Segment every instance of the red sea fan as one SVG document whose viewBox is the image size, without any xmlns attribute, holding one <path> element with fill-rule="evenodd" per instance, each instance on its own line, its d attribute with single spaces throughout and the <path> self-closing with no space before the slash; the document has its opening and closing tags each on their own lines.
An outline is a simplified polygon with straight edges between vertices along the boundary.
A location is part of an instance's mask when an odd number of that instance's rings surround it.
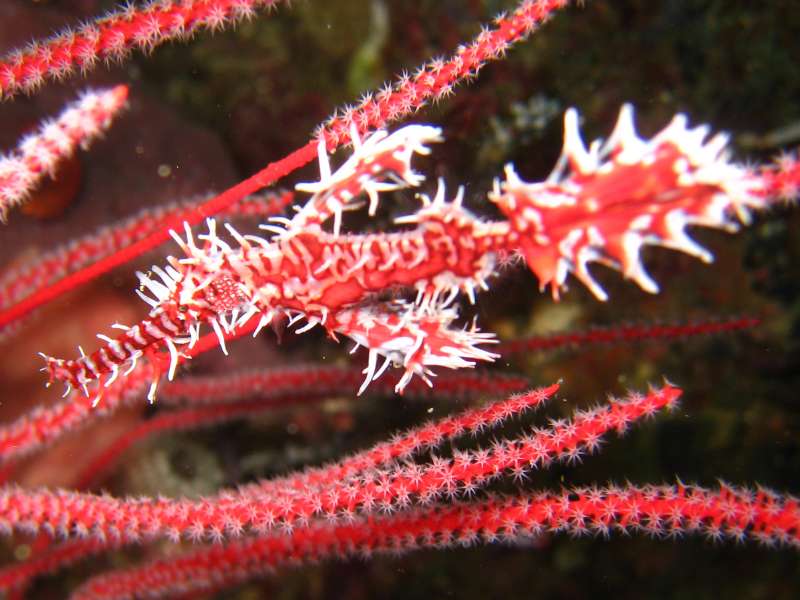
<svg viewBox="0 0 800 600">
<path fill-rule="evenodd" d="M 791 278 L 784 273 L 793 249 L 774 246 L 793 214 L 800 173 L 794 154 L 747 164 L 735 139 L 690 122 L 715 121 L 714 101 L 668 102 L 669 85 L 647 79 L 689 63 L 677 54 L 643 69 L 643 56 L 582 70 L 589 46 L 559 47 L 571 38 L 585 40 L 589 30 L 654 31 L 606 21 L 626 13 L 611 2 L 560 15 L 520 54 L 513 47 L 566 6 L 566 1 L 526 0 L 484 27 L 469 44 L 455 46 L 484 15 L 475 3 L 390 6 L 355 12 L 367 20 L 369 36 L 340 35 L 328 52 L 335 70 L 338 48 L 355 43 L 354 54 L 391 72 L 426 59 L 432 47 L 452 48 L 306 131 L 347 94 L 321 70 L 300 68 L 320 23 L 337 22 L 324 6 L 290 6 L 281 16 L 263 14 L 278 3 L 217 0 L 141 2 L 11 54 L 0 64 L 0 88 L 4 97 L 36 91 L 47 81 L 199 33 L 199 65 L 228 83 L 226 91 L 196 68 L 183 80 L 178 47 L 141 59 L 129 75 L 131 111 L 120 127 L 162 126 L 136 108 L 146 94 L 136 78 L 158 87 L 151 65 L 167 65 L 173 93 L 183 85 L 210 97 L 238 98 L 231 115 L 261 115 L 244 123 L 250 137 L 268 134 L 300 146 L 224 192 L 202 200 L 141 209 L 159 183 L 167 185 L 185 166 L 159 163 L 162 180 L 138 187 L 126 196 L 126 209 L 97 234 L 75 221 L 0 276 L 0 337 L 13 351 L 0 365 L 13 386 L 14 372 L 35 372 L 24 357 L 40 350 L 61 357 L 69 344 L 81 344 L 75 358 L 45 358 L 49 377 L 69 385 L 63 400 L 37 395 L 41 406 L 19 405 L 29 392 L 8 387 L 17 410 L 0 426 L 0 529 L 13 543 L 14 559 L 0 572 L 0 587 L 13 596 L 82 598 L 174 597 L 219 591 L 293 565 L 371 559 L 356 578 L 346 563 L 307 573 L 325 579 L 324 595 L 404 595 L 416 584 L 400 570 L 374 591 L 382 565 L 413 565 L 428 596 L 443 572 L 464 593 L 511 594 L 499 571 L 514 585 L 565 595 L 571 587 L 596 595 L 602 586 L 596 575 L 649 570 L 651 584 L 679 589 L 681 569 L 699 569 L 714 581 L 712 562 L 728 549 L 662 540 L 699 536 L 746 548 L 727 558 L 726 586 L 769 585 L 773 598 L 797 583 L 747 566 L 796 563 L 800 515 L 791 458 Z M 668 383 L 644 393 L 585 408 L 557 405 L 547 426 L 530 426 L 528 413 L 561 390 L 583 399 L 666 375 L 688 390 L 681 411 L 674 410 L 681 390 Z M 577 110 L 566 109 L 561 157 L 548 105 L 570 103 L 589 115 L 582 129 L 606 126 L 624 98 L 644 107 L 640 135 L 633 127 L 633 109 L 625 104 L 609 137 L 584 145 Z M 173 468 L 138 467 L 176 442 L 207 459 L 171 499 Z M 737 229 L 755 223 L 750 244 L 765 249 L 749 258 L 748 276 L 731 248 L 698 228 Z M 583 456 L 597 453 L 608 434 L 671 408 L 674 416 L 609 448 L 605 465 L 598 458 L 576 470 Z M 451 413 L 376 444 L 390 422 L 412 422 L 423 411 Z M 3 164 L 13 165 L 0 184 L 28 179 L 30 142 Z M 95 153 L 121 150 L 140 156 L 153 152 L 142 140 L 100 140 Z M 673 341 L 677 337 L 760 326 L 755 338 Z M 115 562 L 32 585 L 34 578 L 86 560 Z M 581 572 L 568 570 L 555 559 L 565 551 L 593 555 Z M 591 548 L 558 536 L 612 538 L 627 533 L 661 542 L 598 540 Z M 737 485 L 661 484 L 676 474 L 709 483 L 719 475 Z M 281 46 L 246 52 L 262 26 Z M 711 262 L 713 271 L 649 247 L 665 247 Z M 68 299 L 57 299 L 99 277 L 82 306 Z M 247 78 L 216 69 L 221 57 L 235 55 Z M 318 156 L 318 173 L 297 176 L 302 184 L 281 180 Z M 461 554 L 455 548 L 504 544 L 506 553 Z M 203 33 L 249 22 L 239 35 L 212 40 Z M 580 72 L 611 83 L 581 94 Z M 268 326 L 283 342 L 241 339 Z M 6 235 L 31 231 L 12 209 Z M 651 9 L 664 24 L 682 20 L 685 12 Z M 146 305 L 128 304 L 133 272 Z M 565 333 L 564 326 L 606 322 L 605 328 Z M 786 494 L 746 486 L 755 479 L 787 489 Z M 531 351 L 573 345 L 554 360 Z M 250 195 L 278 181 L 294 191 Z M 657 106 L 639 90 L 661 84 Z M 758 314 L 758 317 L 702 318 L 713 312 Z M 282 570 L 273 579 L 289 591 L 297 586 Z M 566 382 L 526 392 L 536 382 L 566 378 Z M 137 488 L 134 475 L 149 474 L 157 483 Z M 355 341 L 350 357 L 338 349 L 342 337 Z M 473 88 L 457 89 L 493 62 Z M 272 89 L 268 109 L 252 90 Z M 755 147 L 777 136 L 742 136 Z M 669 578 L 645 564 L 668 564 Z M 409 556 L 382 563 L 379 553 Z M 535 291 L 549 287 L 557 305 Z M 97 493 L 95 485 L 111 486 L 114 495 Z M 52 308 L 67 300 L 67 318 Z M 245 218 L 265 220 L 259 232 Z"/>
</svg>

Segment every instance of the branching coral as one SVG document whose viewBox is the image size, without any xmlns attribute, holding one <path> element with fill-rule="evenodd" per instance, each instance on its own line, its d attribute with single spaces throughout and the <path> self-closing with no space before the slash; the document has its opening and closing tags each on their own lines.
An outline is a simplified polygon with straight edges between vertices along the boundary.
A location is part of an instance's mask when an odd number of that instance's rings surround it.
<svg viewBox="0 0 800 600">
<path fill-rule="evenodd" d="M 520 547 L 562 532 L 577 537 L 635 533 L 661 539 L 700 534 L 714 541 L 756 542 L 771 549 L 800 547 L 800 512 L 796 498 L 757 487 L 633 483 L 529 489 L 533 469 L 573 464 L 602 447 L 604 436 L 675 405 L 682 392 L 672 384 L 585 409 L 533 429 L 512 421 L 554 396 L 561 384 L 529 391 L 529 378 L 462 370 L 542 346 L 676 336 L 740 329 L 762 322 L 758 316 L 665 327 L 623 325 L 585 334 L 500 340 L 483 328 L 483 315 L 466 318 L 518 262 L 532 272 L 540 289 L 559 301 L 573 277 L 597 300 L 609 300 L 607 280 L 596 266 L 610 267 L 648 293 L 659 291 L 644 265 L 647 247 L 665 247 L 711 262 L 713 255 L 688 232 L 697 226 L 733 231 L 798 194 L 800 163 L 792 153 L 755 167 L 736 159 L 728 136 L 694 125 L 681 113 L 650 137 L 635 132 L 632 106 L 624 105 L 609 137 L 584 145 L 575 108 L 565 112 L 562 152 L 549 176 L 528 182 L 524 162 L 509 163 L 493 184 L 463 179 L 448 192 L 442 178 L 432 189 L 429 162 L 445 137 L 463 145 L 454 128 L 417 124 L 388 128 L 433 101 L 449 99 L 458 83 L 474 78 L 487 62 L 504 58 L 508 50 L 568 3 L 562 0 L 525 0 L 446 59 L 434 59 L 329 118 L 306 145 L 211 199 L 144 212 L 10 271 L 0 279 L 0 324 L 11 339 L 21 318 L 63 293 L 139 256 L 172 236 L 180 252 L 138 274 L 138 295 L 149 305 L 148 314 L 113 337 L 100 333 L 101 345 L 71 360 L 45 356 L 48 379 L 67 384 L 65 398 L 0 426 L 0 459 L 6 484 L 0 491 L 0 530 L 34 555 L 0 571 L 0 588 L 19 594 L 40 574 L 135 544 L 156 548 L 156 540 L 199 547 L 92 577 L 71 592 L 76 599 L 182 595 L 217 590 L 285 567 L 336 558 L 502 543 Z M 437 400 L 489 396 L 504 398 L 430 422 L 327 465 L 265 479 L 196 499 L 115 497 L 86 491 L 133 445 L 158 433 L 210 426 L 335 397 L 394 393 Z M 101 59 L 122 58 L 134 47 L 148 50 L 166 40 L 236 22 L 278 2 L 189 0 L 136 5 L 13 55 L 0 65 L 0 89 L 7 98 Z M 232 374 L 184 377 L 188 361 L 216 347 L 235 355 L 243 337 L 267 327 L 304 333 L 318 327 L 328 339 L 351 338 L 363 352 L 366 368 L 282 366 Z M 72 489 L 32 488 L 13 483 L 20 459 L 52 446 L 68 434 L 143 403 L 147 396 L 157 414 L 128 428 L 85 462 Z M 295 185 L 295 192 L 250 196 L 312 160 L 317 155 L 319 180 Z M 268 218 L 259 234 L 209 217 L 225 219 L 247 215 Z M 0 185 L 23 178 L 24 156 L 0 175 Z M 110 94 L 121 105 L 128 88 L 116 87 Z M 350 144 L 346 157 L 330 159 L 329 153 Z M 323 342 L 313 348 L 316 357 L 336 346 Z M 39 158 L 32 171 L 53 171 Z M 292 201 L 297 203 L 291 215 L 278 214 Z M 95 121 L 105 127 L 110 115 L 104 112 Z M 503 429 L 492 442 L 485 434 Z"/>
</svg>

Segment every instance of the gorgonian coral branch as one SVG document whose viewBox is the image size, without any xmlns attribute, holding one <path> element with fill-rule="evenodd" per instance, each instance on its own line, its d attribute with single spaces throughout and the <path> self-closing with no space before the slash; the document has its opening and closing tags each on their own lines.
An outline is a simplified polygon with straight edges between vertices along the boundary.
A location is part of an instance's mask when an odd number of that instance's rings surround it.
<svg viewBox="0 0 800 600">
<path fill-rule="evenodd" d="M 112 547 L 97 540 L 90 539 L 36 548 L 36 554 L 24 562 L 6 566 L 0 570 L 0 591 L 4 592 L 9 600 L 23 597 L 26 588 L 34 578 L 60 569 L 103 551 L 109 551 Z"/>
<path fill-rule="evenodd" d="M 175 236 L 183 255 L 140 276 L 140 293 L 152 308 L 148 317 L 92 353 L 73 361 L 47 360 L 50 375 L 87 392 L 81 415 L 117 387 L 150 385 L 151 400 L 162 373 L 173 374 L 184 359 L 233 337 L 281 320 L 324 328 L 330 337 L 346 335 L 368 351 L 361 391 L 391 366 L 398 367 L 397 391 L 431 381 L 437 367 L 462 368 L 496 357 L 483 346 L 494 341 L 490 334 L 458 325 L 457 297 L 486 289 L 509 256 L 520 254 L 545 288 L 558 297 L 572 273 L 599 298 L 606 297 L 589 270 L 593 262 L 607 264 L 652 293 L 657 287 L 641 265 L 642 245 L 669 246 L 710 261 L 710 255 L 686 236 L 686 226 L 701 225 L 731 229 L 778 196 L 796 196 L 798 163 L 790 154 L 774 165 L 751 170 L 729 161 L 724 136 L 710 138 L 704 128 L 689 128 L 681 116 L 651 140 L 640 139 L 624 111 L 611 139 L 585 147 L 578 133 L 576 113 L 568 112 L 564 153 L 546 182 L 523 182 L 511 165 L 488 195 L 505 217 L 491 222 L 463 208 L 461 191 L 451 199 L 441 184 L 434 195 L 421 194 L 422 208 L 397 220 L 398 230 L 367 234 L 342 233 L 342 213 L 367 201 L 372 215 L 383 192 L 421 185 L 423 177 L 411 169 L 412 158 L 441 136 L 436 127 L 420 126 L 362 137 L 371 128 L 447 94 L 458 80 L 472 75 L 566 2 L 526 1 L 449 60 L 435 60 L 333 120 L 319 132 L 320 180 L 298 188 L 313 195 L 293 218 L 275 220 L 264 228 L 272 235 L 245 236 L 209 221 L 208 233 L 198 236 L 190 230 L 203 211 L 213 212 L 308 160 L 316 148 L 311 144 L 186 215 L 186 237 Z M 503 540 L 520 541 L 544 531 L 607 534 L 616 530 L 669 537 L 699 531 L 714 539 L 755 537 L 765 543 L 798 545 L 798 508 L 796 499 L 723 487 L 719 492 L 680 485 L 580 488 L 503 498 L 485 494 L 482 487 L 502 476 L 520 481 L 552 460 L 575 461 L 599 448 L 602 435 L 675 404 L 680 391 L 669 387 L 592 409 L 472 450 L 461 450 L 459 436 L 492 427 L 543 402 L 556 386 L 420 427 L 334 464 L 196 500 L 120 500 L 98 495 L 3 488 L 0 492 L 0 529 L 41 534 L 74 538 L 24 567 L 0 574 L 0 583 L 18 587 L 34 573 L 95 553 L 155 537 L 197 542 L 226 541 L 225 554 L 204 553 L 153 566 L 144 574 L 112 574 L 79 590 L 76 596 L 157 594 L 210 588 L 268 567 L 328 556 Z M 167 414 L 150 429 L 196 424 L 262 408 L 254 402 L 234 401 L 212 386 L 200 393 L 212 403 Z M 1 313 L 0 324 L 10 322 L 46 296 L 127 260 L 164 238 L 157 233 Z M 27 448 L 36 446 L 37 425 L 60 432 L 57 414 L 24 424 Z M 335 171 L 327 161 L 326 151 L 351 139 L 354 155 Z M 129 9 L 131 15 L 178 6 L 174 1 Z M 159 36 L 163 24 L 147 24 Z M 445 507 L 443 498 L 463 501 Z M 201 326 L 214 332 L 201 337 Z"/>
<path fill-rule="evenodd" d="M 121 10 L 112 12 L 76 29 L 66 29 L 46 40 L 35 42 L 25 49 L 13 52 L 0 61 L 0 98 L 9 98 L 21 92 L 31 93 L 49 79 L 63 79 L 78 69 L 85 73 L 100 61 L 123 60 L 134 48 L 148 52 L 160 44 L 173 39 L 185 39 L 201 29 L 214 31 L 234 24 L 242 19 L 252 17 L 257 9 L 274 7 L 280 0 L 153 0 L 141 6 L 131 3 Z"/>
<path fill-rule="evenodd" d="M 284 477 L 240 488 L 235 494 L 239 497 L 262 497 L 268 492 L 274 497 L 323 488 L 337 483 L 344 478 L 352 478 L 376 469 L 398 465 L 400 461 L 409 460 L 415 455 L 466 435 L 479 433 L 488 428 L 498 427 L 511 418 L 537 408 L 554 395 L 559 386 L 555 384 L 548 387 L 512 395 L 505 399 L 428 423 L 392 437 L 387 441 L 322 468 L 314 468 Z M 243 402 L 201 406 L 167 413 L 145 423 L 120 439 L 85 470 L 82 479 L 86 481 L 140 435 L 164 425 L 179 427 L 193 426 L 207 418 L 258 411 L 273 405 L 268 402 Z M 37 574 L 55 569 L 90 555 L 116 547 L 123 541 L 101 537 L 88 540 L 77 540 L 51 548 L 40 548 L 36 556 L 23 564 L 0 570 L 0 590 L 13 588 L 18 589 Z M 299 390 L 284 390 L 290 400 L 296 401 Z M 270 379 L 261 373 L 262 383 Z M 221 497 L 230 498 L 231 494 L 227 493 Z M 39 547 L 47 540 L 40 540 Z M 276 380 L 281 378 L 276 372 Z"/>
<path fill-rule="evenodd" d="M 497 496 L 478 501 L 416 508 L 386 516 L 371 515 L 357 518 L 349 523 L 318 523 L 283 534 L 234 541 L 224 545 L 216 545 L 174 557 L 164 558 L 140 566 L 103 573 L 85 582 L 71 597 L 76 600 L 108 600 L 117 598 L 166 597 L 222 589 L 243 581 L 272 574 L 276 569 L 350 557 L 371 557 L 377 554 L 397 555 L 421 549 L 445 549 L 495 543 L 520 544 L 550 532 L 578 537 L 590 535 L 609 537 L 612 533 L 637 534 L 655 538 L 677 538 L 692 534 L 712 540 L 754 541 L 763 545 L 800 548 L 800 505 L 796 499 L 767 491 L 725 486 L 715 490 L 680 483 L 673 485 L 615 485 L 527 493 L 509 497 Z"/>
<path fill-rule="evenodd" d="M 378 92 L 366 94 L 357 105 L 347 107 L 333 115 L 321 128 L 321 134 L 328 140 L 329 148 L 349 142 L 353 125 L 362 134 L 372 129 L 384 128 L 388 122 L 392 122 L 415 112 L 428 103 L 445 97 L 452 93 L 457 84 L 476 76 L 482 67 L 491 61 L 502 58 L 514 44 L 526 38 L 551 17 L 554 12 L 568 5 L 570 0 L 522 0 L 512 12 L 498 16 L 492 26 L 483 26 L 479 34 L 472 42 L 459 46 L 453 55 L 445 59 L 434 59 L 418 67 L 412 75 L 403 73 L 395 83 L 386 85 Z"/>
<path fill-rule="evenodd" d="M 172 411 L 217 408 L 218 414 L 225 414 L 224 404 L 241 404 L 242 399 L 254 404 L 252 412 L 324 399 L 341 393 L 341 389 L 353 389 L 364 377 L 359 369 L 321 365 L 300 366 L 253 370 L 221 376 L 196 376 L 180 378 L 165 384 L 159 394 L 160 407 L 172 409 L 164 414 L 164 428 L 169 427 Z M 76 391 L 49 407 L 36 407 L 13 421 L 0 426 L 0 465 L 11 463 L 45 448 L 65 436 L 113 414 L 122 407 L 138 404 L 144 399 L 162 369 L 154 369 L 150 362 L 142 361 L 131 373 L 108 386 L 95 390 L 87 397 Z M 450 375 L 444 374 L 437 379 L 436 398 L 464 400 L 490 395 L 497 397 L 521 391 L 530 385 L 529 379 L 520 376 L 457 372 Z M 370 391 L 374 394 L 391 394 L 397 382 L 390 377 L 379 381 Z M 433 391 L 414 380 L 407 391 L 411 397 L 430 397 Z M 141 434 L 131 433 L 133 439 L 148 434 L 153 425 L 145 425 Z M 215 423 L 214 410 L 209 410 L 206 422 Z M 203 348 L 194 346 L 192 353 Z"/>
<path fill-rule="evenodd" d="M 360 368 L 344 367 L 321 364 L 309 364 L 260 369 L 251 369 L 231 374 L 187 377 L 177 379 L 165 385 L 159 395 L 159 405 L 173 407 L 215 405 L 257 398 L 264 402 L 336 396 L 344 389 L 353 389 L 364 379 Z M 498 397 L 521 391 L 530 385 L 529 379 L 523 376 L 475 371 L 460 371 L 451 373 L 444 372 L 438 377 L 435 392 L 416 379 L 409 384 L 408 391 L 411 397 L 436 398 L 454 400 L 474 399 L 487 396 Z M 370 389 L 373 393 L 390 395 L 397 382 L 388 377 L 379 379 Z"/>
<path fill-rule="evenodd" d="M 402 462 L 410 461 L 416 454 L 434 449 L 469 434 L 475 435 L 500 427 L 510 419 L 537 409 L 554 396 L 559 388 L 559 383 L 547 387 L 513 394 L 503 400 L 498 400 L 481 407 L 464 411 L 408 430 L 370 448 L 334 463 L 318 468 L 307 468 L 302 472 L 277 479 L 241 487 L 240 493 L 249 497 L 260 497 L 267 493 L 284 495 L 287 489 L 294 495 L 302 493 L 311 494 L 334 490 L 344 482 L 351 482 L 362 477 L 374 477 L 380 469 L 393 470 L 400 468 Z"/>
<path fill-rule="evenodd" d="M 760 318 L 751 316 L 720 318 L 699 321 L 664 323 L 625 323 L 602 327 L 540 335 L 528 336 L 502 342 L 496 347 L 497 352 L 505 357 L 513 355 L 541 351 L 549 351 L 567 347 L 581 350 L 595 344 L 607 344 L 636 342 L 646 340 L 677 340 L 697 336 L 716 335 L 741 331 L 757 327 L 763 322 Z"/>
<path fill-rule="evenodd" d="M 316 403 L 339 394 L 342 389 L 352 389 L 363 376 L 358 369 L 315 365 L 243 372 L 232 375 L 182 378 L 165 385 L 159 396 L 159 407 L 169 407 L 123 434 L 91 461 L 78 478 L 77 489 L 84 489 L 106 471 L 129 447 L 154 434 L 213 426 L 226 421 L 251 415 Z M 498 397 L 522 391 L 530 385 L 526 378 L 511 376 L 490 376 L 458 372 L 451 375 L 445 374 L 437 379 L 436 398 L 440 400 L 476 398 L 491 395 Z M 469 412 L 460 417 L 460 425 L 438 425 L 436 431 L 461 430 L 471 427 L 495 426 L 512 412 L 520 412 L 519 406 L 536 395 L 532 392 L 512 397 L 508 402 L 515 410 L 509 410 L 503 402 L 486 411 L 487 416 L 483 422 Z M 373 394 L 391 394 L 395 384 L 391 380 L 383 379 L 370 389 Z M 416 380 L 409 385 L 408 392 L 411 397 L 432 395 L 430 389 Z M 420 433 L 427 443 L 440 442 L 443 434 Z M 105 402 L 102 409 L 109 410 Z"/>
<path fill-rule="evenodd" d="M 107 90 L 87 90 L 74 102 L 69 105 L 56 119 L 43 122 L 35 131 L 25 136 L 15 151 L 0 157 L 0 220 L 4 221 L 9 211 L 27 198 L 46 175 L 53 176 L 61 162 L 73 154 L 78 147 L 86 148 L 110 126 L 112 120 L 126 104 L 128 93 L 128 86 L 121 85 Z"/>
<path fill-rule="evenodd" d="M 99 539 L 129 543 L 160 538 L 202 540 L 218 540 L 240 536 L 249 531 L 264 533 L 279 527 L 289 530 L 318 518 L 347 518 L 379 509 L 390 511 L 448 496 L 469 495 L 494 478 L 506 473 L 519 477 L 554 460 L 577 461 L 583 453 L 596 451 L 603 435 L 612 429 L 623 433 L 633 422 L 675 405 L 681 390 L 668 386 L 643 396 L 634 394 L 623 400 L 587 411 L 577 411 L 572 421 L 555 421 L 550 427 L 535 431 L 530 435 L 498 441 L 489 449 L 460 452 L 450 459 L 435 457 L 430 464 L 401 463 L 381 451 L 377 458 L 388 463 L 385 467 L 360 469 L 348 477 L 338 478 L 326 485 L 274 485 L 269 482 L 201 500 L 123 499 L 67 491 L 27 490 L 9 486 L 0 490 L 0 531 L 41 533 L 67 538 L 95 536 Z M 510 413 L 531 406 L 531 402 L 519 402 L 509 405 Z M 459 426 L 444 435 L 461 434 Z M 491 412 L 482 421 L 490 424 Z M 417 438 L 420 446 L 425 440 Z"/>
</svg>

